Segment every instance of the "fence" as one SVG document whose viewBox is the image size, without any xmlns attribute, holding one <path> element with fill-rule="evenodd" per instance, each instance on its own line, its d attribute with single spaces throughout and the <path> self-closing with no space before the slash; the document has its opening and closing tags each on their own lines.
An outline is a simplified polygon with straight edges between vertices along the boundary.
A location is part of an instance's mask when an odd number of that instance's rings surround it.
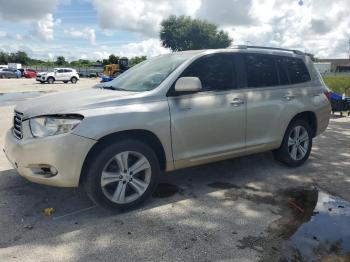
<svg viewBox="0 0 350 262">
<path fill-rule="evenodd" d="M 103 70 L 103 68 L 101 67 L 76 67 L 66 66 L 69 68 L 75 69 L 78 73 L 83 75 L 87 75 L 93 72 L 96 73 L 101 74 Z M 40 66 L 24 66 L 21 68 L 26 69 L 31 69 L 36 71 L 37 72 L 47 72 L 52 71 L 56 68 L 61 68 L 57 66 L 56 67 Z M 64 67 L 62 66 L 62 68 L 66 68 Z"/>
<path fill-rule="evenodd" d="M 328 72 L 320 74 L 324 77 L 330 76 L 343 77 L 350 77 L 350 72 Z"/>
</svg>

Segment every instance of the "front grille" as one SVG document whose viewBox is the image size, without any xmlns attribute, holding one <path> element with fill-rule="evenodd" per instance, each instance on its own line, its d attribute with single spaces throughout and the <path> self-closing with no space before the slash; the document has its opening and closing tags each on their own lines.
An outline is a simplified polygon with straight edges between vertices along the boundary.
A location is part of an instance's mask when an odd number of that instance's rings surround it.
<svg viewBox="0 0 350 262">
<path fill-rule="evenodd" d="M 23 113 L 19 113 L 21 112 L 14 111 L 13 128 L 13 135 L 18 139 L 22 139 L 23 137 L 22 129 L 22 125 Z"/>
</svg>

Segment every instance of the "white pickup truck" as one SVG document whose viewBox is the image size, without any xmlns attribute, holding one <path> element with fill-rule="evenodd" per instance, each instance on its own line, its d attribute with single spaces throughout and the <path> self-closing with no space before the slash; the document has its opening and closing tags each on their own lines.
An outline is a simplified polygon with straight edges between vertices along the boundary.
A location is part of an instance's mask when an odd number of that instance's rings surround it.
<svg viewBox="0 0 350 262">
<path fill-rule="evenodd" d="M 67 68 L 56 68 L 51 72 L 39 72 L 37 75 L 36 80 L 42 83 L 48 82 L 46 83 L 52 84 L 56 81 L 63 81 L 64 83 L 68 83 L 69 81 L 74 84 L 79 80 L 79 76 L 76 70 L 75 69 Z"/>
</svg>

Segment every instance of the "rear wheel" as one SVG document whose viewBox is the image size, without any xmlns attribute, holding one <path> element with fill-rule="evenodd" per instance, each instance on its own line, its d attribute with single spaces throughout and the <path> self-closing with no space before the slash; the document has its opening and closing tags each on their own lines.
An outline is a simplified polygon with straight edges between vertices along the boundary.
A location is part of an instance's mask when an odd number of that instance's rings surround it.
<svg viewBox="0 0 350 262">
<path fill-rule="evenodd" d="M 77 83 L 77 78 L 76 77 L 72 77 L 71 80 L 71 81 L 73 84 Z"/>
<path fill-rule="evenodd" d="M 281 145 L 279 149 L 273 152 L 276 159 L 282 162 L 291 167 L 297 167 L 303 164 L 309 157 L 312 147 L 312 130 L 307 122 L 301 119 L 292 122 L 288 127 Z"/>
<path fill-rule="evenodd" d="M 53 84 L 55 81 L 53 77 L 49 77 L 47 80 L 47 81 L 49 84 Z"/>
<path fill-rule="evenodd" d="M 137 206 L 147 199 L 152 193 L 156 185 L 159 174 L 159 165 L 158 160 L 153 150 L 141 142 L 131 140 L 127 140 L 108 145 L 93 156 L 93 161 L 84 175 L 84 179 L 83 184 L 86 191 L 90 198 L 97 204 L 105 208 L 112 209 L 129 209 Z"/>
</svg>

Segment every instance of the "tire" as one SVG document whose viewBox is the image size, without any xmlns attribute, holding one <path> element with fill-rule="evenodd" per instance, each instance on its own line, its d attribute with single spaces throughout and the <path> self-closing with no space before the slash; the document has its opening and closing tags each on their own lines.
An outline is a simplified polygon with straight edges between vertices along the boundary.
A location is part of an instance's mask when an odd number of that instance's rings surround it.
<svg viewBox="0 0 350 262">
<path fill-rule="evenodd" d="M 41 85 L 42 84 L 46 83 L 44 81 L 40 81 Z"/>
<path fill-rule="evenodd" d="M 65 82 L 65 84 L 69 82 L 67 81 L 63 81 L 64 84 Z"/>
<path fill-rule="evenodd" d="M 92 160 L 83 177 L 82 184 L 87 194 L 97 205 L 110 210 L 125 210 L 134 208 L 142 203 L 151 195 L 155 188 L 157 183 L 160 171 L 159 163 L 157 157 L 152 149 L 148 146 L 141 142 L 133 140 L 125 140 L 111 144 L 107 144 L 100 150 L 95 151 L 91 158 Z M 135 163 L 143 163 L 140 168 L 136 168 Z M 124 163 L 128 162 L 126 170 Z M 123 161 L 123 159 L 128 159 L 128 161 Z M 132 173 L 133 170 L 138 173 Z"/>
<path fill-rule="evenodd" d="M 1 78 L 4 79 L 7 77 L 5 75 L 1 75 Z"/>
<path fill-rule="evenodd" d="M 78 80 L 76 77 L 72 77 L 70 81 L 72 82 L 70 83 L 76 84 Z"/>
<path fill-rule="evenodd" d="M 49 84 L 53 84 L 55 81 L 56 80 L 52 77 L 49 77 L 47 80 L 47 81 Z"/>
<path fill-rule="evenodd" d="M 297 167 L 302 165 L 309 157 L 312 147 L 312 130 L 310 126 L 306 121 L 301 119 L 297 119 L 289 124 L 285 134 L 280 148 L 274 151 L 273 152 L 275 159 L 285 164 L 290 167 Z M 299 137 L 297 134 L 299 131 Z"/>
</svg>

